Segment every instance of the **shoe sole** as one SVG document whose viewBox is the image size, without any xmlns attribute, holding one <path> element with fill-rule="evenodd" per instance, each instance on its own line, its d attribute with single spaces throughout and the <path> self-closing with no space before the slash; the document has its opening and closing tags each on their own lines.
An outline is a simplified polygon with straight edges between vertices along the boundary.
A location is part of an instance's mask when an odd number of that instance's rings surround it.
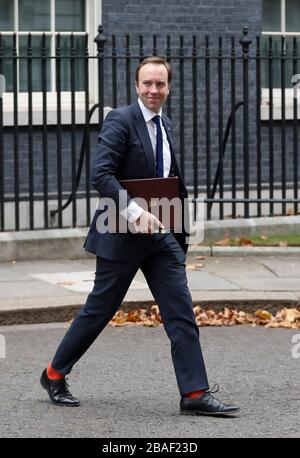
<svg viewBox="0 0 300 458">
<path fill-rule="evenodd" d="M 226 417 L 235 416 L 233 415 L 239 412 L 239 408 L 235 410 L 230 412 L 207 412 L 196 410 L 180 410 L 180 414 L 183 415 L 188 415 L 195 416 L 199 415 L 206 416 L 211 416 Z"/>
<path fill-rule="evenodd" d="M 81 402 L 72 404 L 64 403 L 57 402 L 51 399 L 47 387 L 44 382 L 42 377 L 42 375 L 40 379 L 40 383 L 42 387 L 42 388 L 46 390 L 48 394 L 49 398 L 49 399 L 54 405 L 70 407 L 76 407 L 80 406 L 80 403 Z"/>
</svg>

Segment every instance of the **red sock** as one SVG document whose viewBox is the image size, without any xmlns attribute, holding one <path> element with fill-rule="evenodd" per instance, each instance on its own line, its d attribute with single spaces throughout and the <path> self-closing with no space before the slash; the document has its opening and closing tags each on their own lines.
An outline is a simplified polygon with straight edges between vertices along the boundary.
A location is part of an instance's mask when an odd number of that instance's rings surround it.
<svg viewBox="0 0 300 458">
<path fill-rule="evenodd" d="M 50 363 L 49 364 L 47 368 L 47 375 L 49 379 L 56 380 L 63 379 L 64 377 L 63 375 L 58 372 L 54 369 L 52 367 Z"/>
<path fill-rule="evenodd" d="M 191 398 L 195 398 L 200 396 L 204 394 L 205 392 L 205 390 L 201 390 L 193 392 L 183 395 L 185 396 L 183 397 Z"/>
</svg>

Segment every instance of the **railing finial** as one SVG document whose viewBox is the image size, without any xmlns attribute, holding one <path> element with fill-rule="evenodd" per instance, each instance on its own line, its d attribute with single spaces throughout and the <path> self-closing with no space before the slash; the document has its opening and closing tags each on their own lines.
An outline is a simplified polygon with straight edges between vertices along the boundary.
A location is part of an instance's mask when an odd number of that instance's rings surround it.
<svg viewBox="0 0 300 458">
<path fill-rule="evenodd" d="M 104 35 L 103 31 L 103 27 L 104 26 L 100 25 L 98 27 L 98 34 L 94 39 L 94 41 L 97 45 L 98 49 L 101 48 L 103 49 L 105 42 L 107 41 Z"/>
<path fill-rule="evenodd" d="M 244 55 L 248 55 L 249 51 L 249 47 L 252 42 L 252 41 L 248 36 L 248 28 L 249 27 L 245 26 L 243 28 L 243 36 L 239 41 L 240 45 L 241 44 L 243 52 Z"/>
</svg>

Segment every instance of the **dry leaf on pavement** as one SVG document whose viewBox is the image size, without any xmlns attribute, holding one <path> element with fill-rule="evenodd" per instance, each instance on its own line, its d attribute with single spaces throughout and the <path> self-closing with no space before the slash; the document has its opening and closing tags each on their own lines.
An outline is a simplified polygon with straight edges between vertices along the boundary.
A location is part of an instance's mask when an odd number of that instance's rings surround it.
<svg viewBox="0 0 300 458">
<path fill-rule="evenodd" d="M 202 309 L 198 304 L 194 309 L 196 322 L 198 326 L 228 326 L 248 324 L 253 326 L 260 325 L 269 328 L 279 328 L 279 327 L 296 329 L 300 328 L 300 310 L 296 309 L 289 309 L 285 308 L 277 312 L 275 318 L 269 311 L 261 309 L 252 314 L 248 313 L 244 311 L 240 311 L 226 307 L 221 311 L 216 311 L 212 309 L 206 310 Z M 111 326 L 122 326 L 126 324 L 143 325 L 143 326 L 152 327 L 160 325 L 162 321 L 158 305 L 153 305 L 150 310 L 140 309 L 133 311 L 125 312 L 121 310 L 117 312 L 110 322 Z"/>
<path fill-rule="evenodd" d="M 221 240 L 215 242 L 214 245 L 219 246 L 229 246 L 230 244 L 230 240 L 229 238 L 225 238 Z"/>
<path fill-rule="evenodd" d="M 271 313 L 267 311 L 263 310 L 257 310 L 255 313 L 255 315 L 259 318 L 263 320 L 271 320 L 273 317 Z"/>
<path fill-rule="evenodd" d="M 254 244 L 251 240 L 244 238 L 240 238 L 239 241 L 239 245 L 242 246 L 253 246 Z"/>
<path fill-rule="evenodd" d="M 287 247 L 288 245 L 288 241 L 284 240 L 285 241 L 280 241 L 278 245 L 281 247 Z"/>
<path fill-rule="evenodd" d="M 197 270 L 202 268 L 203 266 L 204 268 L 204 264 L 203 264 L 197 263 L 199 264 L 187 264 L 186 267 L 187 270 Z"/>
<path fill-rule="evenodd" d="M 288 322 L 292 323 L 298 321 L 296 320 L 300 320 L 300 311 L 294 308 L 295 309 L 289 309 L 285 308 L 283 309 L 277 313 L 276 318 L 278 318 L 284 321 L 285 320 Z"/>
</svg>

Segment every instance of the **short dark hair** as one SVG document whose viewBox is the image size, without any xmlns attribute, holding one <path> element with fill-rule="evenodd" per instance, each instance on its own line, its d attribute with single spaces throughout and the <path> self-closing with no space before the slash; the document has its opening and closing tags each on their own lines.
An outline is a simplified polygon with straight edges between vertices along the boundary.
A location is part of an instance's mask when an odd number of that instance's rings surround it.
<svg viewBox="0 0 300 458">
<path fill-rule="evenodd" d="M 135 79 L 136 83 L 138 83 L 139 77 L 139 72 L 141 68 L 145 65 L 150 63 L 164 65 L 167 70 L 168 74 L 168 84 L 170 85 L 172 77 L 172 72 L 170 64 L 163 58 L 161 57 L 156 56 L 152 56 L 147 58 L 146 58 L 140 62 L 136 69 Z"/>
</svg>

